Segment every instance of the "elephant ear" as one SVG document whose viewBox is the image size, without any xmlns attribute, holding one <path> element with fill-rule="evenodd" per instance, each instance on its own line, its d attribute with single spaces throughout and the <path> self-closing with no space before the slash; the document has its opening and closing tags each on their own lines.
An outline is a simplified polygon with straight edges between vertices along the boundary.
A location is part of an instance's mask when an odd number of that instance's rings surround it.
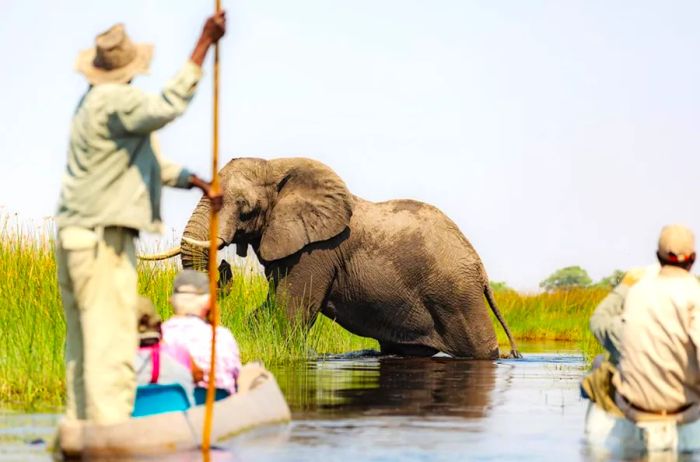
<svg viewBox="0 0 700 462">
<path fill-rule="evenodd" d="M 329 168 L 319 162 L 307 160 L 295 162 L 291 159 L 283 159 L 292 163 L 284 172 L 277 184 L 278 193 L 277 198 L 272 207 L 268 223 L 261 237 L 260 254 L 265 261 L 275 261 L 296 253 L 308 244 L 329 239 L 339 234 L 348 226 L 352 213 L 352 196 L 343 181 Z"/>
</svg>

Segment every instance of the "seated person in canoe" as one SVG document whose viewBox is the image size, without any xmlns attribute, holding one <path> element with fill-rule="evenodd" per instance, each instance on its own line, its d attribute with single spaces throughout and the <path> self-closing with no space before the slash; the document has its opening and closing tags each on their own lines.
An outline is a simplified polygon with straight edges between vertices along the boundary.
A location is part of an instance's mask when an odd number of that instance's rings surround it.
<svg viewBox="0 0 700 462">
<path fill-rule="evenodd" d="M 173 284 L 173 293 L 170 300 L 175 315 L 162 324 L 163 338 L 166 344 L 185 348 L 189 353 L 194 363 L 203 373 L 201 378 L 196 383 L 196 387 L 206 387 L 210 369 L 212 329 L 211 324 L 207 321 L 210 308 L 209 280 L 205 274 L 192 270 L 183 270 L 176 277 Z M 228 394 L 234 394 L 236 390 L 236 381 L 241 368 L 239 348 L 230 330 L 222 326 L 217 326 L 216 337 L 216 388 L 223 390 Z"/>
<path fill-rule="evenodd" d="M 201 369 L 197 368 L 186 349 L 178 345 L 169 345 L 162 340 L 161 319 L 150 300 L 140 296 L 138 310 L 139 319 L 138 329 L 140 346 L 136 356 L 135 366 L 137 385 L 160 384 L 178 384 L 182 386 L 190 402 L 190 405 L 194 405 L 194 386 L 195 380 L 201 380 L 202 374 Z"/>
<path fill-rule="evenodd" d="M 647 274 L 635 283 L 629 284 L 625 294 L 616 296 L 624 300 L 622 314 L 608 317 L 609 325 L 596 324 L 601 330 L 612 334 L 606 338 L 614 340 L 604 344 L 615 362 L 605 361 L 584 379 L 582 386 L 585 395 L 598 406 L 589 407 L 586 430 L 589 435 L 603 436 L 610 441 L 604 433 L 625 433 L 625 424 L 614 425 L 621 420 L 630 422 L 629 431 L 621 439 L 635 439 L 635 424 L 642 428 L 651 428 L 649 422 L 658 422 L 662 425 L 672 424 L 661 432 L 648 433 L 638 439 L 648 446 L 660 434 L 666 435 L 661 445 L 671 449 L 676 448 L 679 440 L 675 425 L 696 422 L 700 414 L 700 359 L 697 354 L 700 343 L 700 319 L 696 319 L 697 310 L 700 306 L 700 282 L 689 272 L 695 260 L 694 237 L 690 230 L 680 225 L 663 227 L 658 244 L 657 255 L 660 265 L 659 274 Z"/>
</svg>

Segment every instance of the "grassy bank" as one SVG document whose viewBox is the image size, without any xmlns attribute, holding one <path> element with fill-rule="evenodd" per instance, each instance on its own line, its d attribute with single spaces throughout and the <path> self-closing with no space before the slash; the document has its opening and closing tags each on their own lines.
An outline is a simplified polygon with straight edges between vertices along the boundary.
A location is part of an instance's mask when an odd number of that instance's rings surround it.
<svg viewBox="0 0 700 462">
<path fill-rule="evenodd" d="M 597 304 L 604 298 L 609 290 L 598 288 L 576 289 L 551 293 L 523 294 L 513 291 L 495 291 L 495 299 L 517 341 L 565 341 L 575 343 L 584 356 L 589 360 L 602 350 L 588 328 L 588 321 Z M 507 338 L 498 325 L 496 329 L 500 345 L 507 346 Z"/>
<path fill-rule="evenodd" d="M 53 252 L 52 232 L 49 228 L 23 227 L 8 219 L 0 217 L 0 378 L 0 406 L 35 408 L 60 405 L 63 399 L 63 347 L 65 339 L 65 326 L 56 275 L 56 265 Z M 376 341 L 351 334 L 326 318 L 320 318 L 308 334 L 290 326 L 286 321 L 281 311 L 270 305 L 252 320 L 249 313 L 265 302 L 268 289 L 267 281 L 258 273 L 241 269 L 236 271 L 227 295 L 220 301 L 221 322 L 233 331 L 241 350 L 243 360 L 261 359 L 267 364 L 315 357 L 322 353 L 338 353 L 355 350 L 378 348 Z M 173 314 L 168 302 L 173 279 L 178 269 L 174 263 L 140 263 L 138 268 L 139 280 L 139 292 L 152 300 L 165 319 Z"/>
<path fill-rule="evenodd" d="M 52 233 L 48 227 L 20 227 L 0 217 L 0 378 L 0 406 L 43 408 L 60 405 L 63 399 L 63 347 L 65 331 L 53 253 Z M 378 347 L 376 341 L 353 335 L 322 316 L 308 334 L 289 326 L 278 306 L 270 306 L 254 319 L 247 315 L 266 300 L 268 285 L 264 278 L 248 269 L 236 270 L 228 295 L 220 302 L 222 323 L 231 329 L 239 342 L 244 360 L 261 359 L 268 364 L 315 357 L 323 353 L 336 353 Z M 528 296 L 510 292 L 497 292 L 496 299 L 517 340 L 567 340 L 580 343 L 582 350 L 590 354 L 594 345 L 586 326 L 591 311 L 604 292 L 583 290 L 574 292 Z M 177 267 L 173 264 L 140 263 L 139 268 L 139 291 L 153 301 L 165 319 L 172 314 L 167 299 Z M 501 343 L 507 345 L 501 329 L 496 327 Z"/>
</svg>

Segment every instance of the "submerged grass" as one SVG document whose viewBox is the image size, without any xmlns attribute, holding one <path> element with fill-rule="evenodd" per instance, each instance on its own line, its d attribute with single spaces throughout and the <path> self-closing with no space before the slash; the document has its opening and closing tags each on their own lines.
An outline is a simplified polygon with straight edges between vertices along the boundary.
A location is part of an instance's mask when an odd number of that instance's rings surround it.
<svg viewBox="0 0 700 462">
<path fill-rule="evenodd" d="M 32 226 L 19 226 L 17 220 L 0 215 L 0 406 L 30 409 L 58 408 L 64 399 L 63 347 L 65 339 L 65 326 L 56 276 L 56 266 L 53 250 L 53 231 L 49 223 Z M 268 284 L 264 277 L 249 268 L 238 268 L 220 304 L 221 323 L 230 328 L 238 341 L 244 361 L 260 359 L 269 365 L 314 358 L 321 354 L 379 348 L 376 341 L 351 334 L 327 318 L 321 316 L 308 334 L 288 322 L 281 307 L 273 301 L 267 301 Z M 605 293 L 598 290 L 582 290 L 552 294 L 524 295 L 513 292 L 496 292 L 496 300 L 517 340 L 565 340 L 577 342 L 589 358 L 596 350 L 596 344 L 588 332 L 587 321 L 592 310 Z M 178 266 L 167 263 L 139 263 L 139 293 L 151 298 L 164 319 L 173 314 L 167 299 Z M 496 326 L 500 342 L 504 347 L 508 343 L 500 327 Z"/>
</svg>

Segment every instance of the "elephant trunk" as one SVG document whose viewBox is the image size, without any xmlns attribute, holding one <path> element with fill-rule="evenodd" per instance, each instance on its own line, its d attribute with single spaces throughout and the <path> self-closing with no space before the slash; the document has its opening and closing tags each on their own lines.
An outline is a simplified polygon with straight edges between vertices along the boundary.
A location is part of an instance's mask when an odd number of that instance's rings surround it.
<svg viewBox="0 0 700 462">
<path fill-rule="evenodd" d="M 207 249 L 192 243 L 192 240 L 197 241 L 209 241 L 210 202 L 206 197 L 202 197 L 193 212 L 185 227 L 181 244 L 181 260 L 183 268 L 204 271 L 208 270 L 208 263 L 209 253 Z"/>
</svg>

